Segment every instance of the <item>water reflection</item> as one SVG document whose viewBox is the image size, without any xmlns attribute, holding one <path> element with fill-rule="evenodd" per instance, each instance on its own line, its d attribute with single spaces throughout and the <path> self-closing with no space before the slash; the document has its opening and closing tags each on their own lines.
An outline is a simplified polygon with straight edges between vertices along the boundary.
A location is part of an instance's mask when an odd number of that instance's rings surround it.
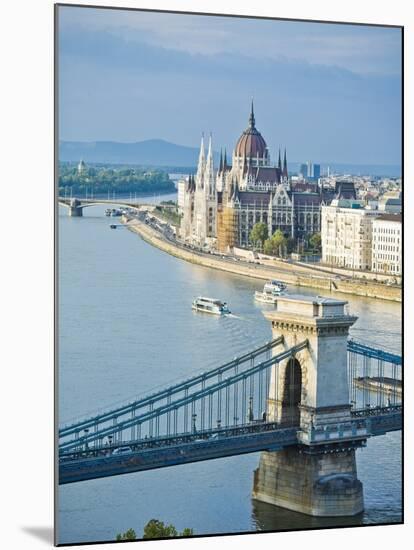
<svg viewBox="0 0 414 550">
<path fill-rule="evenodd" d="M 329 517 L 323 518 L 310 516 L 252 499 L 252 520 L 255 530 L 262 531 L 275 531 L 316 528 L 331 527 L 355 526 L 363 524 L 363 513 L 350 517 Z"/>
</svg>

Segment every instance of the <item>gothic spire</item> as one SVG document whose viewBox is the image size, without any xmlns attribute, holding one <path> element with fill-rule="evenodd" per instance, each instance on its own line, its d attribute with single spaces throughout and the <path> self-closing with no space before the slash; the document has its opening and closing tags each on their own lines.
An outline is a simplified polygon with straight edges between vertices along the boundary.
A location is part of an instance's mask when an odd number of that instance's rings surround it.
<svg viewBox="0 0 414 550">
<path fill-rule="evenodd" d="M 205 155 L 204 138 L 204 134 L 203 132 L 201 139 L 200 150 L 199 155 L 198 168 L 201 169 L 203 168 L 205 161 Z"/>
<path fill-rule="evenodd" d="M 223 162 L 222 149 L 220 149 L 220 155 L 219 168 L 219 172 L 220 174 L 223 170 Z"/>
<path fill-rule="evenodd" d="M 225 170 L 227 167 L 227 156 L 226 149 L 225 147 L 224 152 L 223 168 Z"/>
<path fill-rule="evenodd" d="M 283 175 L 286 179 L 288 176 L 287 160 L 286 153 L 286 147 L 284 151 L 283 169 Z"/>
<path fill-rule="evenodd" d="M 253 99 L 252 98 L 251 105 L 251 112 L 249 118 L 249 125 L 252 130 L 255 126 L 255 122 L 254 111 Z"/>
<path fill-rule="evenodd" d="M 207 165 L 212 165 L 213 160 L 212 151 L 212 136 L 210 132 L 209 140 L 207 158 L 207 162 L 206 160 Z"/>
<path fill-rule="evenodd" d="M 282 169 L 281 156 L 280 148 L 279 147 L 278 163 L 278 168 L 280 171 L 281 173 Z"/>
</svg>

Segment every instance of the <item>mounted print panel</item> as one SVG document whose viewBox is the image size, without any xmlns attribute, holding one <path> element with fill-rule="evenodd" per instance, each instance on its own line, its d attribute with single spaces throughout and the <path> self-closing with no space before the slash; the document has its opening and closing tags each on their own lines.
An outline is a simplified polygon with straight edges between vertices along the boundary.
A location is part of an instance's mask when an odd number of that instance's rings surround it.
<svg viewBox="0 0 414 550">
<path fill-rule="evenodd" d="M 402 467 L 401 436 L 403 409 L 402 336 L 402 27 L 96 7 L 56 5 L 56 206 L 57 210 L 56 545 L 60 545 L 402 523 Z"/>
</svg>

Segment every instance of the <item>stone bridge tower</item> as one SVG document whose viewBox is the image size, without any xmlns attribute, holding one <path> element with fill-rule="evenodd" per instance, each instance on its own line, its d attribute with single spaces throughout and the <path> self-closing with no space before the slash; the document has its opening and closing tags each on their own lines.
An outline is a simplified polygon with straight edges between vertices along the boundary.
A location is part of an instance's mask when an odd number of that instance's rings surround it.
<svg viewBox="0 0 414 550">
<path fill-rule="evenodd" d="M 358 514 L 363 510 L 362 483 L 357 479 L 355 449 L 365 441 L 361 432 L 357 432 L 351 418 L 347 364 L 347 341 L 349 328 L 358 318 L 350 315 L 344 309 L 347 302 L 318 296 L 290 295 L 280 297 L 277 302 L 276 311 L 264 314 L 272 323 L 273 338 L 284 337 L 282 346 L 286 349 L 307 340 L 308 347 L 273 367 L 267 405 L 268 420 L 298 427 L 298 445 L 279 452 L 262 452 L 259 468 L 255 472 L 253 495 L 255 499 L 314 516 L 346 516 Z M 280 346 L 274 350 L 274 355 L 281 352 Z"/>
</svg>

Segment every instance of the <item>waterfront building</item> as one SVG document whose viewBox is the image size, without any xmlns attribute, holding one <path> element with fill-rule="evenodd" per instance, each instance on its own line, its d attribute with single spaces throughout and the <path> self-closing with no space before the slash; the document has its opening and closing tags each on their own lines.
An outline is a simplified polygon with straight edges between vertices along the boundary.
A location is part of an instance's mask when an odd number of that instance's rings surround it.
<svg viewBox="0 0 414 550">
<path fill-rule="evenodd" d="M 363 208 L 363 202 L 351 199 L 334 199 L 331 204 L 322 206 L 321 225 L 322 262 L 341 267 L 359 270 L 371 270 L 372 262 L 372 222 L 378 215 L 378 211 Z"/>
<path fill-rule="evenodd" d="M 397 214 L 382 214 L 372 222 L 372 271 L 379 273 L 398 275 L 402 275 L 402 230 L 401 215 Z"/>
<path fill-rule="evenodd" d="M 323 185 L 323 181 L 320 186 L 321 192 L 323 199 L 323 204 L 327 205 L 331 204 L 333 200 L 350 200 L 355 202 L 357 198 L 355 187 L 353 181 L 338 179 L 333 181 L 335 187 Z M 341 204 L 347 204 L 346 202 Z"/>
<path fill-rule="evenodd" d="M 390 191 L 383 194 L 380 198 L 378 204 L 378 210 L 385 213 L 396 214 L 400 214 L 402 211 L 402 193 L 399 191 Z"/>
<path fill-rule="evenodd" d="M 283 154 L 283 160 L 279 149 L 277 164 L 272 163 L 266 141 L 256 127 L 255 117 L 252 102 L 248 125 L 239 138 L 233 151 L 231 164 L 228 163 L 226 150 L 221 154 L 218 170 L 214 171 L 211 139 L 210 135 L 207 158 L 205 158 L 204 143 L 202 139 L 196 175 L 190 176 L 185 187 L 184 206 L 180 233 L 182 239 L 200 246 L 208 245 L 224 252 L 235 246 L 246 247 L 250 245 L 249 234 L 255 223 L 262 222 L 267 225 L 269 234 L 273 234 L 277 229 L 281 229 L 286 235 L 295 239 L 320 231 L 320 208 L 322 197 L 318 189 L 303 191 L 293 188 L 289 179 L 286 148 Z"/>
<path fill-rule="evenodd" d="M 205 156 L 204 137 L 202 138 L 196 175 L 190 175 L 184 188 L 183 213 L 181 221 L 180 233 L 181 239 L 191 242 L 200 246 L 205 246 L 214 247 L 216 242 L 216 223 L 217 203 L 216 180 L 215 176 L 212 146 L 212 139 L 210 135 L 209 141 L 207 157 Z"/>
</svg>

